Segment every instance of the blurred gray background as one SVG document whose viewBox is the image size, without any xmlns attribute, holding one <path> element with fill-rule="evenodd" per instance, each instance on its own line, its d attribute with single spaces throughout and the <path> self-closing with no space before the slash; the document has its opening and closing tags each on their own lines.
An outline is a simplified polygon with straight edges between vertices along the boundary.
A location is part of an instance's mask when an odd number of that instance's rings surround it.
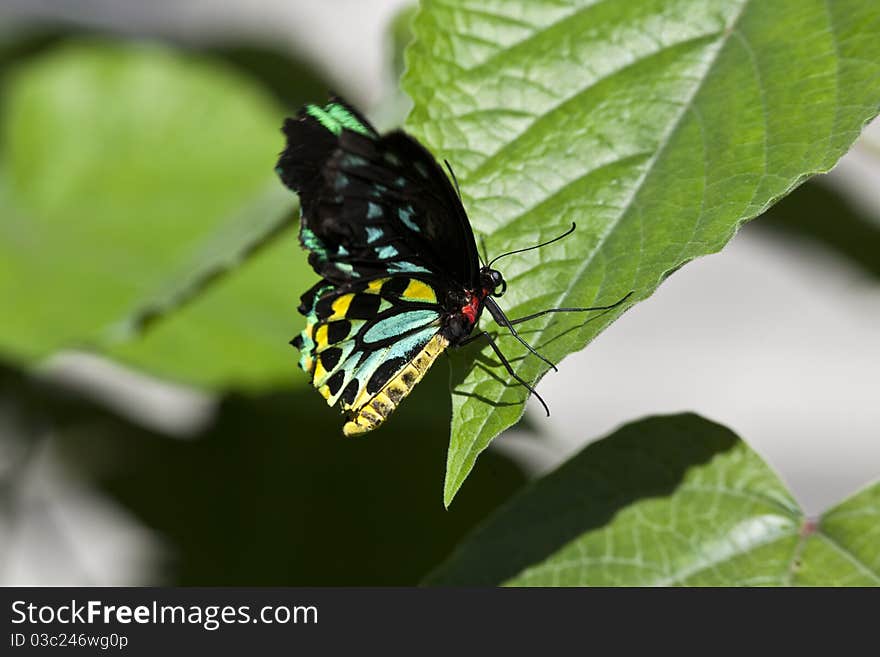
<svg viewBox="0 0 880 657">
<path fill-rule="evenodd" d="M 548 421 L 537 404 L 529 404 L 529 417 L 539 436 L 514 429 L 492 447 L 515 457 L 533 475 L 553 467 L 584 445 L 626 422 L 650 414 L 694 411 L 734 429 L 778 471 L 809 514 L 817 514 L 880 475 L 880 399 L 877 372 L 880 361 L 880 285 L 864 269 L 812 240 L 755 224 L 747 226 L 722 253 L 695 261 L 670 277 L 652 298 L 629 311 L 587 349 L 562 361 L 559 374 L 548 374 L 538 388 L 554 412 Z M 74 23 L 122 34 L 169 36 L 200 43 L 235 35 L 251 35 L 305 58 L 347 89 L 355 102 L 369 109 L 384 101 L 396 84 L 388 67 L 387 24 L 407 2 L 403 0 L 332 0 L 313 2 L 285 0 L 187 1 L 84 0 L 71 2 L 40 0 L 1 0 L 0 29 L 7 31 L 42 22 Z M 17 516 L 14 526 L 0 527 L 0 547 L 5 555 L 0 581 L 5 584 L 134 584 L 153 581 L 152 562 L 164 548 L 155 536 L 124 511 L 65 472 L 49 449 L 23 474 L 22 503 L 34 512 Z M 149 425 L 162 407 L 162 429 L 185 437 L 212 416 L 214 399 L 202 392 L 161 382 L 94 357 L 71 353 L 57 356 L 47 366 L 48 376 L 75 382 L 111 406 Z M 869 220 L 880 221 L 880 123 L 873 123 L 853 150 L 821 184 L 835 188 Z M 0 475 L 13 466 L 8 454 L 0 454 Z M 0 421 L 13 423 L 0 409 Z"/>
</svg>

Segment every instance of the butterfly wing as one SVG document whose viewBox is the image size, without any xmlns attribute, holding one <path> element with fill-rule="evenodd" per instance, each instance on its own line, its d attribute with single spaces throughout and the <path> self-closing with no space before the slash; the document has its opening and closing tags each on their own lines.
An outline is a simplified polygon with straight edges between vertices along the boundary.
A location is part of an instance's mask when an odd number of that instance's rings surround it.
<svg viewBox="0 0 880 657">
<path fill-rule="evenodd" d="M 346 435 L 355 435 L 373 429 L 383 422 L 416 384 L 448 343 L 439 333 L 442 308 L 437 304 L 436 293 L 428 283 L 417 278 L 404 276 L 389 276 L 340 286 L 327 281 L 320 282 L 303 295 L 299 311 L 307 317 L 306 328 L 292 342 L 301 352 L 300 366 L 310 375 L 313 384 L 331 406 L 337 403 L 350 419 L 343 428 Z"/>
<path fill-rule="evenodd" d="M 432 275 L 436 285 L 474 290 L 479 283 L 479 261 L 472 230 L 460 201 L 446 175 L 429 152 L 405 132 L 395 131 L 381 137 L 359 113 L 336 97 L 323 107 L 309 105 L 283 124 L 288 143 L 279 160 L 277 170 L 284 183 L 300 195 L 302 211 L 300 239 L 310 253 L 310 264 L 324 279 L 340 285 L 356 279 L 372 279 L 395 273 Z"/>
<path fill-rule="evenodd" d="M 299 194 L 301 203 L 300 243 L 310 251 L 309 262 L 323 280 L 303 295 L 299 311 L 307 317 L 306 329 L 292 342 L 301 350 L 300 365 L 330 405 L 338 404 L 349 418 L 343 429 L 348 436 L 374 429 L 393 411 L 450 342 L 440 333 L 448 292 L 475 289 L 479 283 L 479 260 L 470 224 L 456 192 L 432 155 L 412 138 L 400 131 L 381 136 L 359 113 L 340 99 L 334 97 L 325 106 L 308 105 L 283 125 L 288 142 L 275 168 L 284 183 Z"/>
</svg>

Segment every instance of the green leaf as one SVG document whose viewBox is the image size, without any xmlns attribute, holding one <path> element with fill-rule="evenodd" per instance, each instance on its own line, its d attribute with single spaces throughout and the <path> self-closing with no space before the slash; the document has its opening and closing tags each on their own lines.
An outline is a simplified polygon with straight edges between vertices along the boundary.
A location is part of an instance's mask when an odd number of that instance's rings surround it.
<svg viewBox="0 0 880 657">
<path fill-rule="evenodd" d="M 33 362 L 62 347 L 83 346 L 104 350 L 153 372 L 199 384 L 244 386 L 296 379 L 295 359 L 286 341 L 295 331 L 292 315 L 300 289 L 307 287 L 309 269 L 293 235 L 263 250 L 235 279 L 214 285 L 208 294 L 200 295 L 205 283 L 236 267 L 288 225 L 296 208 L 294 196 L 282 189 L 272 171 L 281 142 L 279 127 L 283 113 L 256 83 L 216 63 L 156 46 L 83 42 L 63 45 L 21 64 L 6 83 L 2 116 L 0 256 L 0 304 L 15 309 L 0 326 L 0 351 L 20 362 Z M 137 339 L 142 326 L 197 295 L 198 299 L 144 340 Z"/>
<path fill-rule="evenodd" d="M 802 542 L 802 548 L 797 559 L 794 583 L 813 586 L 880 586 L 880 509 L 880 482 L 866 488 L 830 511 L 823 515 L 818 525 L 808 524 L 809 538 Z"/>
<path fill-rule="evenodd" d="M 880 585 L 880 484 L 872 486 L 823 516 L 818 522 L 806 519 L 778 477 L 746 444 L 725 428 L 692 414 L 639 420 L 590 445 L 555 471 L 524 489 L 465 540 L 427 582 L 445 585 L 568 585 L 591 586 L 709 585 L 716 586 L 773 585 Z"/>
<path fill-rule="evenodd" d="M 473 226 L 486 234 L 490 255 L 553 237 L 577 221 L 578 231 L 561 243 L 502 261 L 510 290 L 502 302 L 511 318 L 549 307 L 605 305 L 634 290 L 631 304 L 650 295 L 665 277 L 693 258 L 720 250 L 744 221 L 754 217 L 812 173 L 829 170 L 855 139 L 866 120 L 876 114 L 880 97 L 880 4 L 866 0 L 778 0 L 646 0 L 626 2 L 531 0 L 425 0 L 415 23 L 416 40 L 408 52 L 404 87 L 415 103 L 407 127 L 455 168 Z M 525 395 L 502 370 L 492 352 L 485 347 L 479 357 L 475 348 L 455 360 L 453 419 L 445 494 L 448 505 L 475 460 L 495 435 L 521 417 Z M 582 348 L 622 312 L 616 311 L 589 321 L 583 315 L 552 315 L 532 322 L 526 339 L 553 361 Z M 507 336 L 500 344 L 523 378 L 536 382 L 547 368 Z"/>
<path fill-rule="evenodd" d="M 306 262 L 294 230 L 279 238 L 279 232 L 290 225 L 285 220 L 267 227 L 267 223 L 290 216 L 290 201 L 288 197 L 280 206 L 257 203 L 252 212 L 243 213 L 242 219 L 252 219 L 248 227 L 253 234 L 225 242 L 236 231 L 217 231 L 198 252 L 205 256 L 190 263 L 191 275 L 180 270 L 178 279 L 173 273 L 153 297 L 148 297 L 121 322 L 111 326 L 99 345 L 108 355 L 163 377 L 211 388 L 262 389 L 276 385 L 308 385 L 307 377 L 296 367 L 297 355 L 287 341 L 297 332 L 299 320 L 295 310 L 301 291 L 307 288 L 315 276 Z M 272 189 L 269 196 L 290 197 L 282 191 Z M 212 256 L 212 245 L 220 249 Z M 254 210 L 263 205 L 265 213 Z"/>
<path fill-rule="evenodd" d="M 403 74 L 405 69 L 405 62 L 404 55 L 406 47 L 412 42 L 413 38 L 412 22 L 418 11 L 417 3 L 400 8 L 389 23 L 387 38 L 390 42 L 391 58 L 391 69 L 395 80 L 400 78 Z"/>
</svg>

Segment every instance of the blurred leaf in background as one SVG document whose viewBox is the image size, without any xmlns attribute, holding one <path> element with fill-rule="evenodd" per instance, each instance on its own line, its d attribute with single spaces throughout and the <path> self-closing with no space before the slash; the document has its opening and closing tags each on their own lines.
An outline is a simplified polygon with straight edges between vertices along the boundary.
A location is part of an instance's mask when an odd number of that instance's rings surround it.
<svg viewBox="0 0 880 657">
<path fill-rule="evenodd" d="M 183 55 L 225 63 L 228 68 L 236 69 L 242 77 L 257 80 L 264 91 L 274 95 L 280 107 L 288 111 L 297 109 L 303 104 L 326 95 L 329 84 L 315 69 L 294 56 L 279 44 L 276 49 L 269 43 L 246 39 L 240 36 L 229 35 L 217 43 L 205 43 L 195 47 L 185 42 L 166 38 L 151 40 L 155 45 L 179 51 Z M 0 35 L 0 78 L 19 63 L 61 47 L 67 43 L 90 42 L 105 42 L 126 43 L 119 39 L 111 39 L 102 33 L 79 26 L 68 25 L 63 28 L 34 25 Z M 394 28 L 394 35 L 403 34 L 405 22 Z M 402 51 L 394 54 L 394 62 L 402 57 Z"/>
<path fill-rule="evenodd" d="M 272 170 L 280 141 L 278 129 L 283 112 L 255 82 L 209 60 L 150 44 L 94 42 L 64 43 L 17 67 L 7 78 L 3 117 L 4 204 L 11 209 L 2 222 L 0 300 L 18 310 L 0 329 L 0 349 L 14 358 L 30 363 L 60 348 L 74 346 L 111 347 L 116 356 L 167 377 L 210 386 L 246 386 L 294 380 L 294 360 L 284 339 L 292 330 L 292 308 L 310 273 L 292 232 L 253 260 L 232 287 L 222 286 L 177 316 L 172 335 L 158 333 L 147 342 L 128 342 L 138 335 L 137 315 L 160 300 L 187 296 L 187 288 L 240 263 L 243 257 L 289 222 L 295 210 L 295 198 L 279 189 Z M 308 91 L 316 85 L 305 78 Z"/>
<path fill-rule="evenodd" d="M 416 40 L 407 53 L 408 68 L 403 83 L 415 104 L 406 125 L 439 156 L 453 162 L 472 224 L 486 235 L 490 254 L 531 245 L 559 234 L 574 220 L 579 230 L 559 244 L 504 261 L 510 289 L 503 305 L 512 318 L 552 307 L 607 305 L 634 289 L 633 303 L 650 295 L 665 277 L 692 259 L 721 249 L 745 220 L 752 219 L 811 174 L 829 170 L 846 151 L 880 104 L 880 5 L 861 0 L 823 1 L 693 0 L 618 3 L 488 2 L 476 9 L 471 3 L 425 0 L 415 23 Z M 487 346 L 482 351 L 493 367 L 480 363 L 474 347 L 455 358 L 453 419 L 445 495 L 448 504 L 480 453 L 498 433 L 521 417 L 526 395 L 504 375 Z M 587 322 L 583 316 L 549 315 L 528 325 L 528 340 L 554 362 L 583 347 L 621 312 L 617 311 Z M 509 339 L 501 342 L 525 379 L 538 380 L 548 368 Z"/>
<path fill-rule="evenodd" d="M 880 585 L 880 484 L 872 485 L 813 522 L 805 518 L 786 488 L 760 457 L 727 429 L 694 415 L 648 418 L 626 426 L 588 447 L 550 474 L 520 492 L 461 544 L 450 559 L 428 578 L 428 583 L 438 585 L 621 586 L 683 585 L 687 586 L 850 585 L 863 586 Z"/>
<path fill-rule="evenodd" d="M 510 460 L 495 453 L 485 459 L 464 491 L 454 514 L 444 511 L 437 487 L 442 478 L 449 406 L 445 373 L 438 371 L 426 379 L 408 402 L 410 413 L 401 413 L 392 427 L 367 441 L 341 438 L 338 414 L 332 409 L 314 407 L 312 391 L 285 389 L 259 396 L 236 395 L 225 398 L 211 426 L 191 440 L 176 440 L 135 427 L 119 418 L 86 414 L 58 433 L 61 451 L 69 463 L 158 534 L 172 555 L 165 567 L 165 582 L 184 585 L 413 585 L 446 556 L 462 535 L 525 482 L 522 473 Z"/>
</svg>

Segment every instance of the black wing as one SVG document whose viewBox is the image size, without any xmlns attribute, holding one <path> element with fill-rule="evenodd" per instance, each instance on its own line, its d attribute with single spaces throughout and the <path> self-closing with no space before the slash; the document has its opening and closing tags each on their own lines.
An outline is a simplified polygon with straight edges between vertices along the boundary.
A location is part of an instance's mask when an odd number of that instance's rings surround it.
<svg viewBox="0 0 880 657">
<path fill-rule="evenodd" d="M 358 112 L 336 97 L 323 107 L 308 104 L 294 119 L 286 119 L 283 129 L 288 141 L 276 168 L 284 184 L 299 194 L 302 208 L 301 241 L 310 252 L 309 262 L 318 274 L 336 286 L 360 279 L 368 280 L 392 274 L 414 274 L 428 277 L 447 288 L 474 289 L 479 284 L 479 262 L 474 236 L 462 204 L 448 178 L 430 153 L 414 139 L 400 130 L 381 136 Z"/>
</svg>

